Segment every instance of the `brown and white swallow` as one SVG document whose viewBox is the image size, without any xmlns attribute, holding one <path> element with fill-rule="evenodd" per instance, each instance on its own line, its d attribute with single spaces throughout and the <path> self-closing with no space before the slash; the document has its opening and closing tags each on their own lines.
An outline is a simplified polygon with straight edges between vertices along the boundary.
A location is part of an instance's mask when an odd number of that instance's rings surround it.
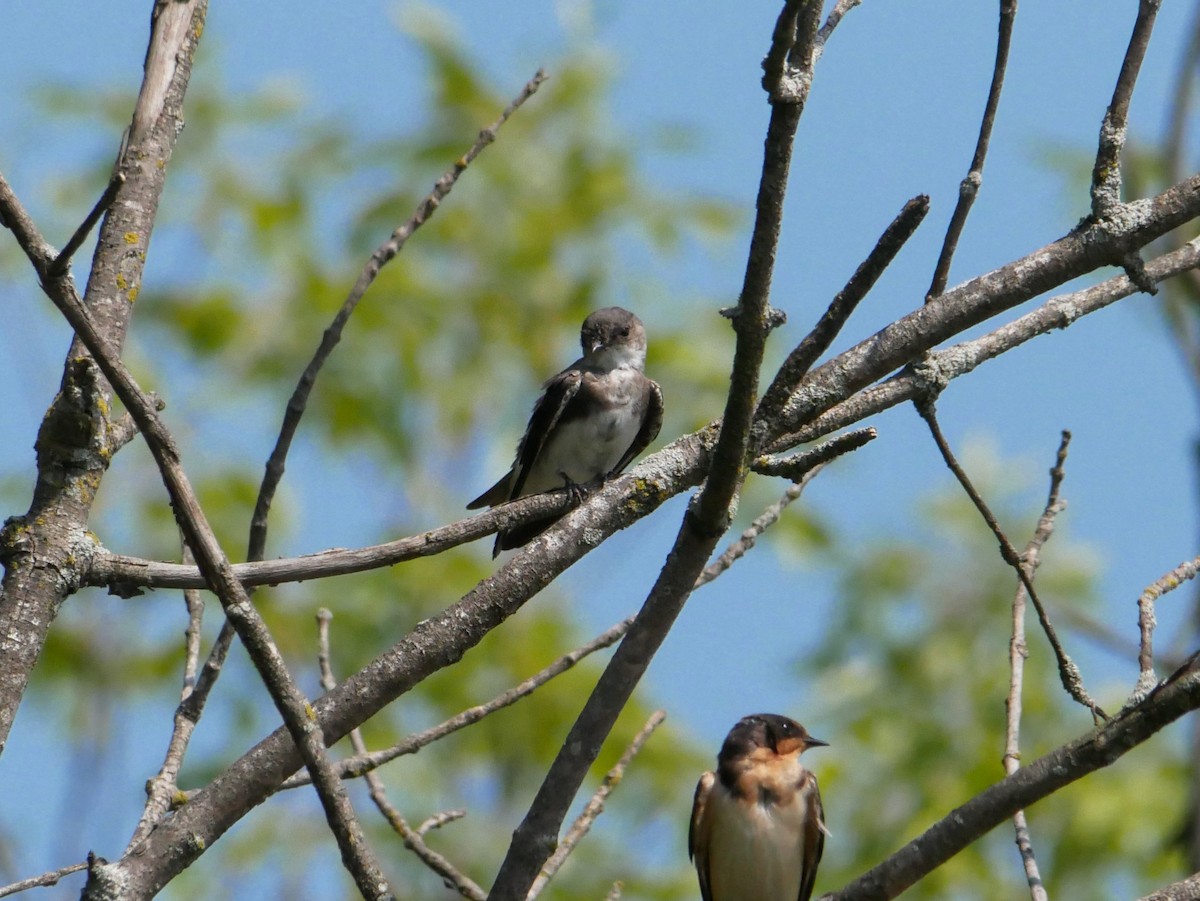
<svg viewBox="0 0 1200 901">
<path fill-rule="evenodd" d="M 510 470 L 497 483 L 467 505 L 467 509 L 496 505 L 525 496 L 565 487 L 577 487 L 621 472 L 657 435 L 662 423 L 663 403 L 660 387 L 644 375 L 646 340 L 644 326 L 636 315 L 618 306 L 597 310 L 587 317 L 581 328 L 582 357 L 546 382 L 534 409 Z M 537 521 L 497 535 L 493 554 L 527 543 L 552 524 L 554 519 Z"/>
<path fill-rule="evenodd" d="M 806 749 L 828 744 L 811 736 L 798 722 L 778 714 L 756 714 L 742 718 L 728 734 L 719 753 L 717 769 L 703 774 L 696 789 L 689 833 L 689 857 L 695 861 L 703 901 L 809 901 L 827 833 L 816 777 L 800 762 L 800 756 Z"/>
</svg>

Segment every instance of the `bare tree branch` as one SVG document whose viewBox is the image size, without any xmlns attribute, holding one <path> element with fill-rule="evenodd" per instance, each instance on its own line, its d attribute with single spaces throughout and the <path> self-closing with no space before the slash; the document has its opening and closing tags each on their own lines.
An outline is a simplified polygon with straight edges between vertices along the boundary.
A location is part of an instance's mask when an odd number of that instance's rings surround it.
<svg viewBox="0 0 1200 901">
<path fill-rule="evenodd" d="M 1200 660 L 1195 656 L 1141 702 L 1122 711 L 1098 729 L 1039 758 L 962 804 L 883 862 L 826 898 L 830 901 L 884 901 L 898 895 L 1018 811 L 1097 770 L 1115 763 L 1127 752 L 1200 705 Z"/>
<path fill-rule="evenodd" d="M 875 429 L 864 429 L 837 437 L 817 448 L 779 462 L 760 458 L 752 468 L 770 475 L 782 475 L 795 480 L 778 501 L 770 506 L 745 529 L 736 541 L 732 542 L 718 558 L 704 568 L 696 582 L 695 588 L 700 588 L 719 577 L 754 546 L 759 536 L 778 521 L 784 510 L 800 496 L 806 486 L 824 467 L 829 461 L 843 454 L 857 449 L 876 437 Z"/>
<path fill-rule="evenodd" d="M 651 735 L 666 718 L 665 711 L 659 710 L 654 712 L 646 723 L 633 739 L 619 760 L 608 772 L 588 803 L 567 832 L 552 855 L 545 863 L 530 889 L 526 901 L 532 901 L 542 893 L 575 848 L 587 835 L 592 825 L 603 811 L 608 797 L 623 779 L 625 771 Z"/>
<path fill-rule="evenodd" d="M 376 771 L 369 771 L 364 774 L 372 801 L 391 827 L 422 862 L 441 877 L 446 885 L 453 888 L 470 901 L 484 901 L 486 894 L 477 884 L 449 862 L 447 858 L 429 848 L 423 839 L 423 829 L 414 830 L 388 798 L 385 786 Z M 326 608 L 322 608 L 317 612 L 318 634 L 318 659 L 322 687 L 328 692 L 336 687 L 330 657 L 329 626 L 333 614 Z M 349 738 L 357 756 L 364 757 L 369 753 L 359 728 L 350 730 Z M 438 826 L 450 820 L 438 820 Z"/>
<path fill-rule="evenodd" d="M 48 295 L 73 328 L 135 420 L 155 460 L 172 501 L 172 507 L 211 589 L 218 595 L 227 614 L 252 659 L 314 777 L 314 783 L 347 866 L 365 898 L 391 898 L 390 889 L 367 844 L 344 789 L 329 760 L 319 725 L 314 724 L 312 707 L 296 687 L 271 636 L 240 583 L 235 578 L 228 560 L 215 538 L 180 462 L 173 439 L 159 418 L 153 401 L 137 385 L 114 350 L 99 332 L 77 296 L 61 280 L 48 286 Z M 115 876 L 106 863 L 90 868 L 85 898 L 101 898 Z"/>
<path fill-rule="evenodd" d="M 1009 651 L 1010 673 L 1010 689 L 1006 701 L 1006 736 L 1003 764 L 1006 775 L 1012 775 L 1020 766 L 1020 727 L 1022 708 L 1024 662 L 1028 654 L 1025 636 L 1025 614 L 1028 595 L 1023 583 L 1018 585 L 1012 605 L 1012 630 Z M 1053 533 L 1055 518 L 1066 506 L 1060 498 L 1060 488 L 1065 475 L 1064 466 L 1071 435 L 1064 429 L 1054 465 L 1050 471 L 1051 480 L 1048 498 L 1033 535 L 1021 555 L 1021 567 L 1032 581 L 1040 560 L 1040 551 Z M 1024 810 L 1018 810 L 1013 817 L 1016 842 L 1020 853 L 1032 901 L 1048 901 L 1034 850 L 1031 836 Z"/>
<path fill-rule="evenodd" d="M 148 781 L 146 786 L 147 802 L 126 848 L 126 853 L 137 845 L 170 809 L 179 796 L 178 777 L 186 751 L 198 720 L 198 716 L 189 716 L 187 702 L 195 687 L 200 648 L 202 618 L 205 605 L 203 596 L 198 589 L 185 589 L 183 593 L 188 615 L 188 624 L 185 631 L 184 673 L 181 694 L 182 702 L 177 708 L 173 718 L 172 730 L 164 760 L 158 773 Z M 190 546 L 184 541 L 182 555 L 184 562 L 192 562 L 193 557 Z"/>
<path fill-rule="evenodd" d="M 4 653 L 0 655 L 0 752 L 32 672 L 63 599 L 78 587 L 74 576 L 86 555 L 87 522 L 92 503 L 112 456 L 109 389 L 81 342 L 74 340 L 68 352 L 61 388 L 43 419 L 38 438 L 38 471 L 30 510 L 22 517 L 12 517 L 0 539 L 0 560 L 6 568 L 0 588 L 0 635 L 4 635 Z M 85 303 L 105 341 L 120 351 L 144 271 L 145 258 L 169 164 L 182 126 L 182 108 L 196 46 L 205 22 L 206 0 L 155 4 L 143 79 L 127 138 L 115 168 L 126 177 L 100 227 L 85 296 Z M 5 181 L 0 177 L 0 220 L 14 235 L 48 291 L 50 281 L 76 291 L 69 271 L 52 277 L 51 268 L 58 255 L 39 233 Z"/>
<path fill-rule="evenodd" d="M 819 59 L 825 44 L 840 23 L 845 14 L 860 4 L 862 0 L 838 0 L 829 14 L 825 23 L 818 32 L 816 42 L 817 51 L 815 59 Z"/>
<path fill-rule="evenodd" d="M 1200 175 L 1196 175 L 1153 198 L 1131 202 L 1122 206 L 1122 213 L 1101 221 L 1085 222 L 1060 239 L 1023 258 L 957 286 L 810 372 L 789 400 L 765 450 L 770 452 L 780 448 L 776 437 L 799 429 L 834 405 L 911 361 L 942 341 L 1001 312 L 1147 244 L 1200 213 Z"/>
<path fill-rule="evenodd" d="M 921 223 L 929 210 L 929 197 L 920 195 L 908 201 L 881 236 L 872 250 L 831 304 L 811 332 L 789 355 L 760 401 L 756 415 L 760 428 L 777 418 L 788 398 L 822 353 L 826 351 L 859 303 L 871 289 Z"/>
<path fill-rule="evenodd" d="M 18 881 L 5 886 L 0 886 L 0 898 L 11 896 L 32 888 L 46 887 L 56 885 L 64 877 L 88 868 L 88 862 L 79 862 L 39 876 Z"/>
<path fill-rule="evenodd" d="M 1190 561 L 1185 561 L 1150 585 L 1143 591 L 1138 600 L 1140 641 L 1138 659 L 1140 672 L 1135 688 L 1128 703 L 1134 703 L 1144 697 L 1157 683 L 1153 663 L 1153 632 L 1156 625 L 1155 604 L 1159 598 L 1200 574 L 1200 556 Z"/>
<path fill-rule="evenodd" d="M 584 658 L 617 642 L 628 630 L 633 621 L 632 616 L 613 626 L 587 643 L 560 657 L 537 673 L 485 703 L 467 709 L 433 727 L 411 735 L 389 748 L 379 751 L 357 754 L 339 761 L 337 765 L 343 778 L 351 778 L 361 776 L 400 756 L 415 753 L 422 748 L 452 733 L 475 723 L 492 713 L 509 706 L 574 666 Z M 279 789 L 289 789 L 307 784 L 311 781 L 306 773 L 300 772 L 283 782 Z"/>
<path fill-rule="evenodd" d="M 493 124 L 481 131 L 475 142 L 439 179 L 408 220 L 394 231 L 390 237 L 373 252 L 332 322 L 326 329 L 317 350 L 302 375 L 287 405 L 285 416 L 277 442 L 268 460 L 252 520 L 249 560 L 261 560 L 265 549 L 267 520 L 274 493 L 284 473 L 286 456 L 307 404 L 307 400 L 319 372 L 339 341 L 345 325 L 382 268 L 397 255 L 414 232 L 435 213 L 442 200 L 450 193 L 458 178 L 481 152 L 495 140 L 498 131 L 508 119 L 547 79 L 540 68 Z"/>
<path fill-rule="evenodd" d="M 1200 901 L 1200 872 L 1187 878 L 1157 890 L 1148 895 L 1142 897 L 1139 901 Z"/>
<path fill-rule="evenodd" d="M 1086 691 L 1078 667 L 1066 652 L 1032 583 L 1031 575 L 1022 564 L 1019 556 L 988 506 L 954 456 L 937 422 L 934 396 L 927 396 L 916 401 L 918 411 L 929 427 L 932 436 L 947 466 L 956 477 L 998 542 L 1002 559 L 1015 570 L 1037 613 L 1039 620 L 1055 654 L 1062 685 L 1070 696 L 1097 716 L 1107 718 L 1105 713 Z"/>
<path fill-rule="evenodd" d="M 1018 0 L 1000 0 L 997 46 L 992 78 L 972 161 L 967 175 L 960 184 L 959 198 L 949 224 L 927 296 L 927 301 L 941 294 L 945 289 L 953 257 L 970 211 L 982 183 L 983 170 L 1003 86 Z"/>
<path fill-rule="evenodd" d="M 511 524 L 569 511 L 573 505 L 568 491 L 562 490 L 524 497 L 442 527 L 382 544 L 355 549 L 333 549 L 299 557 L 233 564 L 233 572 L 242 584 L 248 587 L 317 579 L 387 567 L 405 561 L 433 555 L 489 535 Z M 177 588 L 204 587 L 205 581 L 198 568 L 193 565 L 149 561 L 144 559 L 111 554 L 101 549 L 96 552 L 85 581 L 89 585 L 107 586 L 111 592 L 125 597 L 137 594 L 139 588 Z"/>
<path fill-rule="evenodd" d="M 1130 102 L 1150 38 L 1161 0 L 1140 0 L 1138 13 L 1118 78 L 1100 130 L 1099 144 L 1093 171 L 1091 191 L 1093 218 L 1100 219 L 1110 216 L 1121 204 L 1121 155 L 1126 139 L 1126 131 Z"/>
<path fill-rule="evenodd" d="M 1067 328 L 1080 318 L 1136 293 L 1139 289 L 1124 275 L 1119 275 L 1092 287 L 1052 298 L 1039 308 L 979 338 L 957 344 L 944 350 L 931 352 L 923 360 L 920 372 L 907 371 L 860 392 L 837 404 L 799 430 L 775 440 L 773 446 L 790 446 L 811 441 L 869 417 L 902 402 L 912 401 L 925 390 L 930 379 L 943 386 L 953 379 L 971 372 L 979 365 L 1052 330 Z M 1200 239 L 1195 239 L 1174 252 L 1162 255 L 1147 265 L 1147 271 L 1157 282 L 1173 277 L 1200 264 Z"/>
<path fill-rule="evenodd" d="M 124 185 L 126 177 L 119 169 L 113 173 L 105 190 L 93 208 L 69 240 L 67 244 L 50 265 L 47 275 L 51 278 L 56 278 L 64 274 L 74 254 L 86 239 L 101 217 L 115 201 L 119 190 Z"/>
</svg>

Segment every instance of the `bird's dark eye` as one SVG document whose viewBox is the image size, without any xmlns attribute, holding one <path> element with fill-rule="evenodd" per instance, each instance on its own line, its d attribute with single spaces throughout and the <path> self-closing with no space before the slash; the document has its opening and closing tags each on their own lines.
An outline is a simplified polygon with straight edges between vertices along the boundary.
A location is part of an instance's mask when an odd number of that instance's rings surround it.
<svg viewBox="0 0 1200 901">
<path fill-rule="evenodd" d="M 630 330 L 628 327 L 625 327 L 620 330 L 620 335 L 623 337 L 628 337 Z"/>
</svg>

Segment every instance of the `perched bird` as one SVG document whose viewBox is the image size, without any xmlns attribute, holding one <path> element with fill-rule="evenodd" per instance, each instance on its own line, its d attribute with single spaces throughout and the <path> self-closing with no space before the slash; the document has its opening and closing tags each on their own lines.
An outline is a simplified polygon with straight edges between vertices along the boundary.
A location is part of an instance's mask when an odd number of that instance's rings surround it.
<svg viewBox="0 0 1200 901">
<path fill-rule="evenodd" d="M 817 869 L 823 850 L 826 827 L 816 777 L 798 760 L 805 749 L 828 744 L 810 736 L 801 724 L 778 714 L 756 714 L 742 718 L 729 732 L 718 755 L 718 767 L 702 776 L 696 790 L 689 833 L 689 855 L 695 862 L 703 901 L 808 901 L 812 893 Z"/>
<path fill-rule="evenodd" d="M 564 487 L 573 488 L 621 472 L 657 435 L 662 422 L 663 402 L 660 387 L 644 375 L 646 340 L 644 326 L 636 315 L 618 306 L 597 310 L 585 319 L 581 331 L 582 357 L 546 382 L 534 408 L 510 471 L 489 489 L 468 504 L 466 509 L 493 506 L 524 496 Z M 537 521 L 497 535 L 493 554 L 525 544 L 551 525 L 554 519 Z"/>
</svg>

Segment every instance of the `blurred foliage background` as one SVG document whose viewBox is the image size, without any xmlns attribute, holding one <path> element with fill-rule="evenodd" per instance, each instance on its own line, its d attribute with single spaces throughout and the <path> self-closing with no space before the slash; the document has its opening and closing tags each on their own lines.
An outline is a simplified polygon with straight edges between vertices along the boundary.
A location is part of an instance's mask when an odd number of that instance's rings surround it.
<svg viewBox="0 0 1200 901">
<path fill-rule="evenodd" d="M 339 542 L 383 540 L 457 517 L 472 491 L 460 474 L 503 471 L 540 380 L 570 360 L 585 313 L 616 301 L 639 311 L 652 334 L 649 368 L 668 398 L 665 440 L 719 415 L 732 341 L 723 319 L 677 312 L 726 306 L 724 296 L 671 297 L 648 269 L 630 265 L 632 243 L 668 258 L 687 243 L 726 247 L 745 231 L 749 213 L 715 197 L 671 195 L 648 181 L 636 163 L 646 140 L 684 154 L 694 136 L 670 126 L 645 139 L 616 131 L 608 111 L 610 72 L 603 49 L 581 45 L 555 63 L 552 78 L 465 175 L 450 198 L 382 274 L 358 310 L 313 393 L 297 452 L 324 462 L 329 481 L 299 490 L 286 480 L 273 514 L 269 554 L 316 549 L 297 542 L 314 493 L 343 493 L 346 504 L 383 491 L 394 500 L 389 518 Z M 263 462 L 287 396 L 366 257 L 510 99 L 484 78 L 451 32 L 430 18 L 408 23 L 425 64 L 433 116 L 401 132 L 363 135 L 350 120 L 302 117 L 285 91 L 236 94 L 225 87 L 211 47 L 202 52 L 189 94 L 187 129 L 174 162 L 127 355 L 140 378 L 167 397 L 169 419 L 192 452 L 184 459 L 225 548 L 243 548 Z M 814 653 L 796 664 L 824 706 L 808 714 L 836 747 L 813 755 L 830 811 L 832 838 L 817 886 L 826 891 L 872 865 L 948 810 L 1000 777 L 1007 667 L 997 649 L 1007 631 L 1014 581 L 965 500 L 948 487 L 924 508 L 922 532 L 852 547 L 820 516 L 797 505 L 770 540 L 782 557 L 812 558 L 837 572 L 840 599 Z M 184 606 L 165 592 L 127 603 L 92 593 L 67 605 L 39 667 L 29 704 L 73 753 L 72 794 L 85 816 L 58 811 L 62 859 L 76 859 L 104 833 L 112 857 L 134 823 L 144 771 L 114 785 L 133 719 L 154 721 L 136 740 L 162 743 L 178 690 Z M 442 809 L 466 807 L 470 814 L 428 840 L 485 886 L 601 664 L 591 658 L 532 697 L 382 772 L 395 801 L 413 824 Z M 1055 796 L 1030 813 L 1034 840 L 1056 895 L 1114 898 L 1181 873 L 1186 771 L 1179 747 L 1157 740 L 1117 766 Z M 637 760 L 598 826 L 550 888 L 554 898 L 599 899 L 620 879 L 626 898 L 683 899 L 699 894 L 682 853 L 694 779 L 715 754 L 668 721 Z M 316 694 L 314 613 L 331 607 L 335 670 L 344 675 L 362 666 L 419 620 L 450 603 L 492 570 L 483 543 L 385 571 L 260 591 L 255 598 L 306 690 Z M 290 792 L 254 812 L 163 893 L 172 898 L 261 897 L 354 897 L 310 793 Z M 453 668 L 429 680 L 368 725 L 367 740 L 375 749 L 499 693 L 588 637 L 559 590 L 520 613 Z M 177 560 L 179 539 L 148 457 L 136 443 L 121 452 L 103 488 L 94 529 L 110 550 Z M 189 754 L 181 785 L 197 787 L 274 725 L 274 714 L 240 652 L 235 652 Z M 1023 890 L 1010 830 L 999 829 L 906 894 L 906 898 L 1017 898 Z M 1028 760 L 1082 731 L 1043 652 L 1027 668 L 1023 748 Z M 1036 494 L 986 451 L 967 461 L 1023 545 L 1040 509 Z M 1039 580 L 1055 598 L 1085 612 L 1093 591 L 1094 560 L 1060 534 L 1051 541 Z M 357 804 L 405 898 L 445 898 L 448 892 L 380 824 L 359 786 Z M 133 99 L 126 93 L 88 93 L 50 87 L 38 98 L 49 116 L 123 126 Z M 92 172 L 62 175 L 57 234 L 69 231 L 80 198 L 98 194 L 111 160 L 98 154 Z M 627 710 L 588 787 L 613 763 L 655 705 L 644 693 Z M 0 835 L 0 879 L 30 875 L 13 835 Z M 779 487 L 752 483 L 742 509 L 750 517 Z M 5 509 L 22 511 L 28 486 L 10 478 L 4 484 Z M 6 277 L 28 279 L 4 244 Z M 95 802 L 120 795 L 115 816 Z M 205 634 L 215 635 L 217 611 L 211 604 Z M 1042 641 L 1031 617 L 1029 644 Z"/>
</svg>

